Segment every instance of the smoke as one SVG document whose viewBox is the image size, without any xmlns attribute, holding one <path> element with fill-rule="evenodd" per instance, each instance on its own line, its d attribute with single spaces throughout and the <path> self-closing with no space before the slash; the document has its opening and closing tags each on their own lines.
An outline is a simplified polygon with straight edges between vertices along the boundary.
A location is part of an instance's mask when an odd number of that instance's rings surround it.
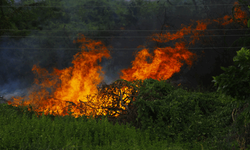
<svg viewBox="0 0 250 150">
<path fill-rule="evenodd" d="M 64 41 L 58 40 L 58 44 L 54 46 L 54 43 L 49 43 L 49 40 L 45 42 L 36 42 L 33 38 L 10 39 L 2 36 L 0 46 L 0 95 L 9 100 L 13 96 L 24 96 L 27 92 L 27 88 L 32 86 L 34 77 L 32 70 L 33 65 L 37 64 L 41 67 L 51 71 L 54 67 L 60 69 L 72 66 L 71 62 L 73 58 L 73 55 L 77 53 L 77 51 L 69 51 L 62 48 L 77 48 L 78 46 L 73 43 L 73 39 L 68 38 Z M 110 84 L 118 79 L 120 71 L 125 68 L 131 67 L 131 63 L 134 59 L 133 51 L 137 50 L 137 46 L 142 45 L 152 48 L 156 46 L 156 43 L 147 41 L 147 36 L 151 35 L 152 32 L 137 32 L 140 30 L 161 30 L 163 21 L 167 22 L 170 27 L 169 30 L 176 30 L 180 29 L 180 25 L 189 23 L 191 18 L 194 20 L 201 19 L 196 16 L 192 18 L 185 16 L 178 16 L 170 12 L 165 16 L 160 14 L 156 14 L 155 17 L 150 19 L 146 18 L 140 18 L 139 13 L 134 15 L 137 16 L 137 22 L 126 27 L 123 32 L 119 32 L 118 36 L 122 37 L 127 36 L 131 38 L 112 38 L 106 41 L 106 44 L 113 46 L 114 51 L 111 55 L 111 59 L 103 59 L 101 63 L 102 69 L 105 72 L 104 77 L 104 82 Z M 196 87 L 198 84 L 197 78 L 194 74 L 204 75 L 210 72 L 213 68 L 215 62 L 215 58 L 219 56 L 219 54 L 213 50 L 209 49 L 205 51 L 205 56 L 198 59 L 196 63 L 189 69 L 186 64 L 181 67 L 181 71 L 173 76 L 170 81 L 175 84 L 189 84 L 189 86 Z M 213 10 L 212 14 L 215 16 L 219 14 L 230 14 L 232 6 L 228 6 L 228 9 L 225 8 L 217 11 Z M 201 49 L 191 51 L 200 56 L 202 56 Z M 50 48 L 58 48 L 55 50 L 39 50 L 35 48 Z M 198 44 L 191 48 L 199 48 L 205 44 Z M 69 21 L 75 21 L 75 18 L 82 18 L 76 15 L 74 19 L 70 18 Z M 69 12 L 75 8 L 66 8 L 66 2 L 65 7 Z M 174 44 L 172 43 L 168 43 L 164 45 L 173 46 Z M 35 49 L 17 49 L 21 47 L 24 48 L 33 48 Z M 126 32 L 126 30 L 137 30 L 133 32 Z M 33 32 L 29 35 L 40 35 Z M 47 25 L 41 25 L 45 30 Z M 144 37 L 146 38 L 133 38 L 138 36 Z M 126 47 L 128 50 L 118 50 Z M 60 35 L 67 36 L 67 33 L 64 34 L 60 33 Z M 75 36 L 78 32 L 72 31 Z M 81 28 L 87 29 L 87 25 Z M 49 35 L 45 39 L 51 39 Z M 70 31 L 72 28 L 65 27 Z M 226 11 L 222 13 L 217 13 L 220 11 Z M 207 16 L 209 16 L 209 12 L 206 12 Z M 230 39 L 229 43 L 235 39 Z"/>
<path fill-rule="evenodd" d="M 20 81 L 20 80 L 16 80 L 11 81 L 6 84 L 2 85 L 0 89 L 0 94 L 1 92 L 0 96 L 2 95 L 4 99 L 10 100 L 12 96 L 25 96 L 27 92 L 26 88 L 22 88 L 25 83 L 21 82 Z"/>
<path fill-rule="evenodd" d="M 33 81 L 32 82 L 33 75 L 31 70 L 32 64 L 27 62 L 31 61 L 28 59 L 32 57 L 33 57 L 31 52 L 28 56 L 22 56 L 23 50 L 19 49 L 18 49 L 14 46 L 13 41 L 9 40 L 9 38 L 1 38 L 0 49 L 1 47 L 0 54 L 0 84 L 0 96 L 2 95 L 5 99 L 9 99 L 13 96 L 19 96 L 27 93 L 25 89 L 31 85 Z M 15 41 L 15 44 L 20 45 L 26 40 L 22 39 L 18 41 Z"/>
</svg>

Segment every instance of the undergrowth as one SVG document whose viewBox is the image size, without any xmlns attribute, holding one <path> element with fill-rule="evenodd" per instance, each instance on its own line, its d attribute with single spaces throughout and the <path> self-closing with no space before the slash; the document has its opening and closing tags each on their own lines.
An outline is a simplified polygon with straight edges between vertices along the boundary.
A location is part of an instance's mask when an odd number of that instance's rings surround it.
<svg viewBox="0 0 250 150">
<path fill-rule="evenodd" d="M 37 117 L 34 111 L 28 111 L 28 107 L 14 107 L 3 103 L 0 107 L 0 140 L 0 149 L 93 149 L 185 149 L 228 149 L 236 149 L 240 148 L 241 141 L 239 139 L 240 135 L 234 134 L 228 134 L 238 129 L 235 127 L 233 128 L 232 110 L 236 109 L 236 104 L 233 98 L 213 92 L 188 92 L 181 88 L 174 88 L 165 82 L 150 79 L 145 81 L 140 93 L 134 103 L 138 108 L 138 113 L 137 120 L 131 123 L 121 124 L 116 123 L 112 125 L 107 116 L 102 116 L 102 119 L 92 118 L 88 119 L 84 116 L 77 118 L 70 116 L 63 116 L 44 115 Z M 246 103 L 242 103 L 239 108 L 243 107 Z"/>
</svg>

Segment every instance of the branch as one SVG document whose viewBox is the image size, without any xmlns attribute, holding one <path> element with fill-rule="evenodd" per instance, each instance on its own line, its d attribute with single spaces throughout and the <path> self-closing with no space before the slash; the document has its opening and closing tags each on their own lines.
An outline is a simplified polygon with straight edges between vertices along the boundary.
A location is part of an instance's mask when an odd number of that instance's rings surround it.
<svg viewBox="0 0 250 150">
<path fill-rule="evenodd" d="M 168 0 L 167 1 L 170 5 L 175 6 Z"/>
</svg>

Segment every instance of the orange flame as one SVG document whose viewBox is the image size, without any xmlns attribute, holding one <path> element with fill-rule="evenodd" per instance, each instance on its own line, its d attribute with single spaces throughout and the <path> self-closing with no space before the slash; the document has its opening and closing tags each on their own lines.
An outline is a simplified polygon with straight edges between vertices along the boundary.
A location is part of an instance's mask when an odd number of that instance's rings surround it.
<svg viewBox="0 0 250 150">
<path fill-rule="evenodd" d="M 111 58 L 108 50 L 102 43 L 87 39 L 82 34 L 82 38 L 76 41 L 82 43 L 82 51 L 76 54 L 72 62 L 73 66 L 62 70 L 56 69 L 51 73 L 44 69 L 40 68 L 36 65 L 33 66 L 32 71 L 37 75 L 34 81 L 35 85 L 29 89 L 28 97 L 12 97 L 13 102 L 9 101 L 8 104 L 15 106 L 21 105 L 20 102 L 24 99 L 23 105 L 27 106 L 27 105 L 31 104 L 36 112 L 42 112 L 46 115 L 49 113 L 63 116 L 67 115 L 67 107 L 69 103 L 74 104 L 73 111 L 73 116 L 78 117 L 84 115 L 88 116 L 93 115 L 106 115 L 107 111 L 106 106 L 110 106 L 114 100 L 114 98 L 98 97 L 98 91 L 97 87 L 103 80 L 103 74 L 102 67 L 98 65 L 97 60 L 101 61 L 102 57 Z M 148 52 L 148 49 L 144 48 L 139 52 L 137 54 L 134 61 L 132 61 L 132 67 L 130 68 L 121 70 L 120 78 L 129 81 L 142 80 L 150 78 L 160 80 L 167 80 L 175 73 L 179 72 L 184 61 L 191 67 L 194 60 L 198 59 L 197 55 L 189 51 L 186 42 L 175 42 L 175 48 L 168 47 L 160 48 L 156 48 L 153 55 Z M 188 43 L 193 45 L 197 39 L 198 41 L 200 36 L 205 35 L 200 31 L 205 31 L 208 25 L 214 22 L 220 23 L 222 25 L 226 25 L 233 22 L 232 16 L 224 16 L 223 18 L 219 18 L 212 21 L 208 19 L 194 22 L 188 26 L 182 25 L 182 29 L 172 34 L 168 32 L 164 34 L 152 34 L 152 40 L 158 42 L 167 42 L 179 39 L 183 39 L 185 35 L 191 34 L 190 38 L 193 39 Z M 234 7 L 236 22 L 240 20 L 245 25 L 247 24 L 246 13 L 242 11 L 239 6 Z M 124 86 L 119 90 L 114 88 L 111 92 L 115 93 L 122 98 L 129 96 L 132 92 L 130 88 Z M 125 110 L 125 106 L 120 104 L 114 105 Z M 197 23 L 196 27 L 192 29 L 194 23 Z M 120 114 L 114 114 L 115 118 Z M 123 94 L 125 90 L 128 94 Z M 235 5 L 239 5 L 236 1 Z M 130 101 L 126 101 L 128 104 Z M 147 60 L 149 58 L 149 63 Z"/>
<path fill-rule="evenodd" d="M 78 39 L 78 42 L 87 43 L 81 47 L 86 48 L 90 51 L 82 51 L 74 56 L 73 66 L 62 70 L 54 69 L 54 72 L 50 74 L 44 69 L 39 68 L 35 64 L 31 70 L 37 75 L 34 82 L 39 88 L 35 90 L 33 86 L 29 91 L 32 91 L 24 103 L 26 105 L 32 104 L 34 106 L 45 112 L 49 109 L 51 114 L 53 110 L 57 110 L 60 115 L 66 115 L 65 104 L 68 101 L 75 103 L 79 103 L 80 99 L 83 102 L 87 102 L 86 96 L 95 94 L 98 92 L 97 85 L 100 84 L 104 77 L 99 74 L 105 72 L 101 71 L 102 67 L 97 64 L 97 60 L 101 61 L 102 57 L 110 58 L 109 52 L 105 46 L 101 42 L 97 42 L 86 39 L 83 35 L 83 39 Z M 98 109 L 97 107 L 99 103 L 98 99 L 94 99 L 93 104 L 93 109 Z M 22 97 L 17 98 L 13 98 L 15 103 L 21 101 Z M 53 90 L 53 96 L 45 89 L 49 88 Z M 89 109 L 85 115 L 89 115 L 93 110 Z M 74 110 L 74 114 L 81 114 L 78 110 Z M 99 110 L 97 114 L 102 113 Z M 97 49 L 103 49 L 101 50 L 95 50 Z"/>
<path fill-rule="evenodd" d="M 233 21 L 240 23 L 244 22 L 243 23 L 245 27 L 247 24 L 247 13 L 241 10 L 241 7 L 240 7 L 238 2 L 236 2 L 238 1 L 234 2 L 234 13 L 235 17 L 234 15 L 235 20 L 234 21 L 232 15 L 231 17 L 228 15 L 227 15 L 222 18 L 212 20 L 216 22 L 217 22 L 223 25 L 227 25 L 231 23 L 233 23 Z"/>
<path fill-rule="evenodd" d="M 132 81 L 137 79 L 142 80 L 150 78 L 155 79 L 167 79 L 171 77 L 175 72 L 180 72 L 180 67 L 184 64 L 178 60 L 183 59 L 187 61 L 185 62 L 191 66 L 192 64 L 192 61 L 188 59 L 194 54 L 188 51 L 185 47 L 184 43 L 176 43 L 176 46 L 177 50 L 170 47 L 161 48 L 157 48 L 154 52 L 154 57 L 150 54 L 149 54 L 147 49 L 144 49 L 137 54 L 135 59 L 132 63 L 133 67 L 130 69 L 125 69 L 121 71 L 123 75 L 119 77 L 128 81 Z M 152 63 L 148 63 L 146 60 L 147 57 L 151 59 Z"/>
<path fill-rule="evenodd" d="M 180 62 L 183 60 L 191 67 L 193 61 L 198 58 L 196 54 L 189 52 L 187 46 L 186 48 L 184 42 L 180 43 L 176 42 L 175 44 L 175 48 L 168 47 L 162 48 L 156 48 L 154 51 L 154 55 L 151 55 L 148 51 L 148 49 L 144 49 L 137 54 L 135 59 L 132 63 L 132 68 L 126 69 L 121 70 L 122 74 L 121 73 L 120 78 L 130 81 L 137 79 L 143 80 L 148 78 L 157 79 L 167 80 L 175 73 L 180 71 L 180 67 L 184 64 Z M 152 40 L 161 43 L 163 43 L 179 39 L 183 39 L 184 35 L 193 34 L 189 37 L 193 40 L 188 45 L 195 44 L 195 40 L 199 40 L 200 35 L 201 36 L 205 34 L 200 31 L 205 31 L 209 24 L 213 23 L 211 20 L 208 19 L 204 20 L 200 20 L 196 21 L 197 24 L 194 30 L 191 28 L 194 23 L 186 27 L 182 23 L 182 29 L 172 34 L 168 32 L 164 34 L 160 33 L 160 34 L 157 33 L 152 35 Z M 234 7 L 235 17 L 238 22 L 243 20 L 244 25 L 247 26 L 247 17 L 246 12 L 242 11 L 237 1 L 233 4 L 237 6 Z M 226 25 L 233 22 L 232 17 L 226 16 L 222 18 L 214 19 L 213 21 L 221 24 L 222 25 Z M 145 60 L 150 57 L 150 63 Z M 195 21 L 190 20 L 193 22 Z"/>
</svg>

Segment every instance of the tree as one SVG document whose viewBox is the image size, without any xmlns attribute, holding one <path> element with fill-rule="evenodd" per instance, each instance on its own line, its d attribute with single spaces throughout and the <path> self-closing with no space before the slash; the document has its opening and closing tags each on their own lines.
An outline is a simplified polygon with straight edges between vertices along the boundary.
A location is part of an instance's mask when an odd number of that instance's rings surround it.
<svg viewBox="0 0 250 150">
<path fill-rule="evenodd" d="M 0 32 L 0 36 L 5 35 L 3 34 L 15 35 L 19 35 L 26 36 L 31 33 L 28 31 L 20 31 L 18 30 L 31 29 L 39 29 L 39 23 L 42 23 L 37 20 L 38 16 L 38 14 L 34 13 L 34 10 L 31 10 L 27 9 L 27 6 L 44 6 L 45 3 L 43 2 L 36 2 L 29 4 L 24 5 L 20 7 L 15 7 L 14 4 L 14 0 L 9 1 L 7 0 L 3 0 L 1 1 L 0 2 L 0 15 L 1 21 L 0 28 L 2 29 Z"/>
</svg>

